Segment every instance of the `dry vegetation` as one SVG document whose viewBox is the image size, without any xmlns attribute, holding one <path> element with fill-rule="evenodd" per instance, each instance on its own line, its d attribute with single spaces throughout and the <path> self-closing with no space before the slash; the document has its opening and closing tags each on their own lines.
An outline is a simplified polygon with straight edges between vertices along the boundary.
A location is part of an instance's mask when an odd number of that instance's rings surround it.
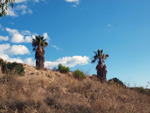
<svg viewBox="0 0 150 113">
<path fill-rule="evenodd" d="M 30 66 L 24 64 L 25 70 L 25 76 L 21 77 L 16 76 L 12 77 L 13 76 L 0 75 L 0 113 L 150 113 L 150 96 L 139 93 L 136 91 L 127 88 L 116 86 L 118 85 L 101 84 L 96 78 L 92 77 L 87 77 L 83 80 L 78 80 L 73 77 L 73 73 L 71 72 L 67 74 L 62 74 L 58 72 L 54 71 L 43 71 L 37 70 Z"/>
</svg>

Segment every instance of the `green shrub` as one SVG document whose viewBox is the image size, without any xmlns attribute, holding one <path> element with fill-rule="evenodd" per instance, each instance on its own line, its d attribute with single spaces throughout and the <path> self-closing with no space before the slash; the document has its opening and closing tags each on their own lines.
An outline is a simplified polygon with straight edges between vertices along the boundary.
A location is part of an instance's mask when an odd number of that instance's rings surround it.
<svg viewBox="0 0 150 113">
<path fill-rule="evenodd" d="M 81 71 L 78 69 L 74 71 L 74 77 L 81 80 L 85 78 L 85 74 Z"/>
<path fill-rule="evenodd" d="M 13 63 L 8 63 L 2 62 L 0 59 L 0 63 L 2 67 L 1 69 L 2 69 L 3 74 L 12 75 L 16 75 L 23 76 L 25 72 L 24 73 L 24 69 L 23 65 L 15 62 Z"/>
<path fill-rule="evenodd" d="M 58 67 L 58 71 L 60 71 L 62 73 L 68 73 L 70 71 L 69 67 L 66 67 L 61 64 L 59 64 Z"/>
<path fill-rule="evenodd" d="M 115 78 L 108 80 L 108 83 L 111 84 L 115 84 L 121 86 L 126 87 L 122 81 L 121 82 L 118 78 Z"/>
</svg>

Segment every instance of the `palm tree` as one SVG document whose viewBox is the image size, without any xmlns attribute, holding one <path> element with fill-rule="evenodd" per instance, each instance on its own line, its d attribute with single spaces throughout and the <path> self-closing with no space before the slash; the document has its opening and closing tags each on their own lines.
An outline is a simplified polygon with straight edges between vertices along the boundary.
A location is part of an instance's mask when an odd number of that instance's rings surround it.
<svg viewBox="0 0 150 113">
<path fill-rule="evenodd" d="M 101 82 L 105 82 L 106 80 L 106 76 L 107 70 L 106 69 L 106 65 L 104 64 L 106 59 L 108 59 L 106 58 L 110 56 L 108 54 L 104 54 L 103 51 L 103 50 L 98 49 L 96 53 L 96 51 L 94 51 L 95 55 L 93 58 L 92 62 L 90 63 L 95 63 L 98 59 L 98 63 L 96 67 L 97 72 L 97 76 L 100 80 Z"/>
<path fill-rule="evenodd" d="M 36 68 L 39 69 L 43 69 L 44 67 L 45 57 L 44 59 L 45 50 L 44 49 L 47 45 L 48 47 L 48 44 L 45 38 L 40 36 L 41 35 L 37 36 L 36 35 L 35 39 L 32 40 L 33 51 L 37 52 L 35 54 L 36 64 Z"/>
</svg>

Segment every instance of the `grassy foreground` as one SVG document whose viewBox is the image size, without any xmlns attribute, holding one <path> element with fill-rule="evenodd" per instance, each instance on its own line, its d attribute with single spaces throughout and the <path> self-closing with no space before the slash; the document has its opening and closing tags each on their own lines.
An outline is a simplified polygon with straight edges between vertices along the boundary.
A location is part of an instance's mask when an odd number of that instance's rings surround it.
<svg viewBox="0 0 150 113">
<path fill-rule="evenodd" d="M 106 83 L 101 84 L 96 78 L 87 77 L 83 80 L 75 79 L 72 72 L 67 73 L 69 74 L 64 74 L 54 71 L 43 71 L 37 70 L 30 66 L 24 65 L 25 69 L 25 76 L 12 76 L 6 77 L 6 75 L 0 74 L 0 113 L 150 113 L 150 96 L 142 94 L 137 91 L 115 85 L 106 84 Z"/>
</svg>

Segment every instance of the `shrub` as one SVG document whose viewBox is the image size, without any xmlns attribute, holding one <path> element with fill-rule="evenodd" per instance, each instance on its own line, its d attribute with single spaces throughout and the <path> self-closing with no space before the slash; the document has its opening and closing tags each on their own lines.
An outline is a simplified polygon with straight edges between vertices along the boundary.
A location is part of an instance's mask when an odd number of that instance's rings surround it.
<svg viewBox="0 0 150 113">
<path fill-rule="evenodd" d="M 74 77 L 81 80 L 85 78 L 85 74 L 81 71 L 78 69 L 74 71 Z"/>
<path fill-rule="evenodd" d="M 3 74 L 12 75 L 16 75 L 23 76 L 25 72 L 24 73 L 24 69 L 23 65 L 15 62 L 13 63 L 6 63 L 1 60 L 0 61 L 0 65 L 2 66 L 1 70 L 2 69 Z"/>
<path fill-rule="evenodd" d="M 117 78 L 114 78 L 107 81 L 109 82 L 107 83 L 111 84 L 115 84 L 120 86 L 127 87 L 123 84 L 124 83 Z"/>
<path fill-rule="evenodd" d="M 61 64 L 59 64 L 58 67 L 58 71 L 60 71 L 62 73 L 68 73 L 70 71 L 69 67 L 66 67 Z"/>
</svg>

